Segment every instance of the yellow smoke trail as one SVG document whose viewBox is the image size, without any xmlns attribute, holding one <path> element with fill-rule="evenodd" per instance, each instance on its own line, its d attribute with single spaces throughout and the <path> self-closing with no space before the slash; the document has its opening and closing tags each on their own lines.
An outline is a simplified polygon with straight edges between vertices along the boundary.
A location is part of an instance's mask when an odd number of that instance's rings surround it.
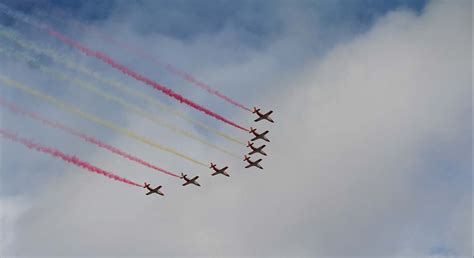
<svg viewBox="0 0 474 258">
<path fill-rule="evenodd" d="M 125 109 L 135 114 L 151 121 L 159 125 L 167 128 L 179 134 L 192 139 L 217 150 L 218 150 L 235 158 L 240 159 L 241 156 L 208 142 L 205 140 L 193 134 L 169 124 L 159 119 L 153 115 L 138 107 L 130 104 L 118 97 L 113 96 L 103 91 L 102 91 L 92 84 L 69 76 L 56 70 L 44 66 L 39 64 L 38 60 L 23 53 L 19 53 L 18 51 L 10 50 L 6 50 L 0 47 L 0 52 L 15 58 L 34 65 L 39 70 L 58 79 L 70 82 L 80 87 L 81 88 L 89 91 L 121 106 Z"/>
<path fill-rule="evenodd" d="M 120 82 L 97 73 L 84 66 L 77 64 L 66 57 L 57 53 L 53 50 L 40 47 L 32 43 L 30 43 L 20 38 L 18 34 L 10 30 L 5 29 L 4 27 L 0 25 L 0 35 L 13 40 L 21 46 L 23 47 L 48 56 L 56 62 L 66 65 L 70 69 L 81 72 L 107 85 L 111 86 L 124 92 L 129 95 L 131 95 L 141 99 L 156 107 L 167 111 L 183 119 L 200 127 L 224 138 L 230 141 L 241 145 L 245 145 L 245 143 L 237 139 L 215 129 L 209 126 L 204 123 L 194 119 L 174 108 L 172 106 L 161 103 L 154 98 L 139 91 L 130 88 Z"/>
<path fill-rule="evenodd" d="M 116 132 L 129 137 L 146 144 L 151 146 L 173 154 L 194 163 L 202 166 L 207 167 L 207 164 L 196 160 L 185 155 L 180 153 L 174 149 L 166 147 L 155 142 L 147 138 L 124 128 L 122 128 L 106 120 L 100 118 L 91 114 L 84 112 L 53 97 L 33 89 L 11 79 L 0 73 L 0 79 L 5 85 L 16 88 L 24 92 L 34 96 L 47 102 L 53 105 L 62 110 L 76 115 L 82 118 L 103 126 L 108 128 Z"/>
</svg>

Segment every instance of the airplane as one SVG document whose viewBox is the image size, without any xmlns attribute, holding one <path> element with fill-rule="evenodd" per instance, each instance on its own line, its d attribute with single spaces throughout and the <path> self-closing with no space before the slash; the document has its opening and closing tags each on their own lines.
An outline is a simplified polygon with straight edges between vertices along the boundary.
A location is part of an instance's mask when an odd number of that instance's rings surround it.
<svg viewBox="0 0 474 258">
<path fill-rule="evenodd" d="M 202 186 L 197 182 L 195 181 L 200 177 L 198 176 L 193 177 L 195 178 L 189 179 L 188 179 L 186 174 L 181 173 L 181 177 L 180 178 L 185 180 L 186 182 L 181 186 L 187 186 L 185 185 L 193 184 L 197 186 Z"/>
<path fill-rule="evenodd" d="M 211 167 L 215 172 L 210 175 L 214 176 L 218 174 L 222 174 L 228 177 L 230 177 L 230 175 L 225 171 L 228 167 L 228 166 L 221 168 L 223 169 L 218 169 L 216 166 L 216 164 L 211 163 L 210 169 Z"/>
<path fill-rule="evenodd" d="M 254 147 L 253 144 L 255 143 L 251 142 L 248 142 L 247 147 L 249 147 L 253 150 L 247 154 L 250 155 L 252 155 L 256 153 L 259 153 L 265 156 L 267 156 L 267 155 L 263 150 L 264 147 L 266 147 L 266 145 L 263 145 L 259 147 Z"/>
<path fill-rule="evenodd" d="M 264 136 L 269 132 L 268 130 L 260 134 L 257 133 L 255 128 L 250 127 L 250 129 L 249 133 L 253 133 L 255 137 L 252 139 L 251 140 L 251 141 L 255 141 L 259 139 L 266 140 L 264 141 L 270 142 L 270 140 Z"/>
<path fill-rule="evenodd" d="M 145 182 L 144 184 L 144 188 L 146 188 L 149 192 L 145 194 L 148 195 L 149 195 L 153 193 L 158 194 L 164 196 L 164 195 L 159 189 L 163 187 L 161 185 L 155 188 L 154 189 L 149 186 L 151 185 Z"/>
<path fill-rule="evenodd" d="M 256 113 L 259 117 L 253 121 L 256 122 L 257 122 L 264 119 L 270 122 L 274 123 L 274 121 L 268 116 L 274 112 L 272 110 L 264 114 L 260 112 L 260 108 L 256 109 L 258 108 L 254 107 L 252 113 Z"/>
<path fill-rule="evenodd" d="M 245 155 L 244 157 L 244 161 L 246 161 L 250 164 L 245 167 L 245 168 L 249 168 L 253 166 L 258 167 L 258 168 L 263 169 L 263 167 L 258 163 L 262 161 L 262 159 L 259 159 L 255 161 L 251 161 L 248 156 Z"/>
</svg>

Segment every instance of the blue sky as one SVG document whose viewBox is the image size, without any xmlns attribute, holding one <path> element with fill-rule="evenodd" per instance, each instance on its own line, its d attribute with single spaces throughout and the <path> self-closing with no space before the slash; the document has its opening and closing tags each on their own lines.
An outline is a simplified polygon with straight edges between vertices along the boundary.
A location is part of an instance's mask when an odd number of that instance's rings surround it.
<svg viewBox="0 0 474 258">
<path fill-rule="evenodd" d="M 75 155 L 99 166 L 135 180 L 164 184 L 166 199 L 145 199 L 141 192 L 85 172 L 44 155 L 27 151 L 24 147 L 1 140 L 1 169 L 2 233 L 7 241 L 0 249 L 0 254 L 17 255 L 268 255 L 345 256 L 468 255 L 472 247 L 472 186 L 471 164 L 472 148 L 471 61 L 468 54 L 471 46 L 469 2 L 387 1 L 362 0 L 328 1 L 22 1 L 0 0 L 12 8 L 53 24 L 58 30 L 92 48 L 103 51 L 125 65 L 246 126 L 253 125 L 250 115 L 193 87 L 184 81 L 117 47 L 106 43 L 94 34 L 76 31 L 73 22 L 80 21 L 135 45 L 185 70 L 246 105 L 275 110 L 275 125 L 258 125 L 270 129 L 271 140 L 263 174 L 242 170 L 240 162 L 153 124 L 95 95 L 41 73 L 30 66 L 0 55 L 1 73 L 46 92 L 71 104 L 204 161 L 230 165 L 232 176 L 229 180 L 209 177 L 206 170 L 66 113 L 11 88 L 0 87 L 3 97 L 131 152 L 168 169 L 200 175 L 204 187 L 200 189 L 183 189 L 176 180 L 144 169 L 59 131 L 2 110 L 2 126 Z M 143 92 L 224 132 L 244 140 L 249 136 L 179 104 L 93 58 L 85 56 L 21 22 L 0 14 L 0 23 L 19 33 L 27 39 L 71 58 L 76 62 Z M 130 96 L 98 83 L 98 87 L 124 99 L 183 129 L 197 134 L 215 144 L 239 153 L 245 150 Z M 42 56 L 35 55 L 42 64 L 76 76 L 74 72 Z M 0 36 L 0 45 L 23 51 L 18 45 Z M 148 239 L 142 230 L 160 233 Z M 50 242 L 40 237 L 45 231 L 51 235 Z M 81 76 L 85 81 L 96 82 L 86 76 Z"/>
<path fill-rule="evenodd" d="M 356 33 L 366 29 L 379 17 L 393 10 L 405 8 L 420 12 L 426 4 L 426 0 L 416 0 L 412 1 L 404 0 L 376 1 L 372 0 L 324 1 L 221 1 L 202 2 L 181 0 L 175 1 L 134 1 L 106 0 L 98 2 L 90 1 L 25 1 L 3 1 L 14 8 L 29 13 L 33 13 L 38 10 L 43 11 L 62 11 L 69 17 L 86 22 L 99 23 L 115 16 L 126 16 L 134 12 L 139 12 L 144 16 L 133 25 L 136 30 L 142 33 L 157 33 L 181 39 L 191 39 L 197 35 L 205 33 L 216 33 L 229 23 L 238 25 L 239 29 L 246 33 L 253 34 L 261 40 L 271 40 L 273 36 L 282 30 L 282 18 L 278 13 L 278 8 L 289 8 L 303 10 L 310 21 L 334 27 L 325 31 L 329 36 L 342 27 L 351 32 Z"/>
</svg>

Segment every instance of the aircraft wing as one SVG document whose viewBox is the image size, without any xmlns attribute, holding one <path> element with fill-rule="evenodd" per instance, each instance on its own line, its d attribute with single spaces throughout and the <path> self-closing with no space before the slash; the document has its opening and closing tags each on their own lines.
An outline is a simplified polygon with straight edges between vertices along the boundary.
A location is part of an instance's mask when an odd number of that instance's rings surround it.
<svg viewBox="0 0 474 258">
<path fill-rule="evenodd" d="M 151 190 L 150 192 L 146 193 L 146 195 L 148 195 L 152 194 Z"/>
<path fill-rule="evenodd" d="M 187 182 L 182 185 L 183 186 L 185 186 L 191 183 L 192 182 Z"/>
<path fill-rule="evenodd" d="M 261 121 L 263 119 L 262 115 L 261 117 L 259 117 L 253 121 L 256 122 Z"/>
<path fill-rule="evenodd" d="M 248 165 L 244 168 L 249 168 L 254 165 L 250 164 Z"/>
<path fill-rule="evenodd" d="M 214 176 L 216 175 L 219 174 L 219 172 L 215 172 L 210 175 Z"/>
</svg>

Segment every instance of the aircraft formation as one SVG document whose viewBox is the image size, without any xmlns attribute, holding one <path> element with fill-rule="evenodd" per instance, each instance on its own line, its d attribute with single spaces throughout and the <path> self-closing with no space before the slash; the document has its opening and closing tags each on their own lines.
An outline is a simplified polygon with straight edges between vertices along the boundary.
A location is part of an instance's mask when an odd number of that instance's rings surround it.
<svg viewBox="0 0 474 258">
<path fill-rule="evenodd" d="M 238 137 L 218 130 L 192 117 L 174 107 L 161 102 L 151 94 L 147 94 L 105 74 L 98 72 L 94 69 L 78 63 L 71 57 L 52 48 L 45 47 L 39 43 L 31 40 L 12 29 L 0 24 L 0 38 L 6 42 L 0 45 L 0 57 L 25 64 L 28 68 L 68 85 L 74 85 L 73 90 L 80 89 L 91 93 L 135 115 L 139 116 L 188 139 L 198 142 L 239 160 L 242 164 L 242 169 L 254 169 L 263 170 L 262 159 L 268 156 L 266 149 L 269 139 L 269 130 L 259 130 L 253 127 L 247 128 L 222 115 L 216 110 L 212 110 L 176 92 L 172 88 L 162 84 L 120 63 L 104 52 L 95 50 L 56 30 L 51 23 L 41 22 L 41 17 L 28 15 L 15 10 L 0 2 L 0 13 L 42 32 L 53 40 L 67 45 L 78 52 L 102 62 L 113 71 L 119 72 L 135 80 L 141 85 L 153 88 L 157 92 L 177 101 L 184 107 L 193 109 L 250 135 L 247 141 L 240 141 Z M 213 177 L 219 175 L 230 178 L 230 166 L 204 162 L 181 152 L 177 149 L 163 144 L 127 128 L 122 127 L 109 120 L 84 111 L 70 103 L 50 95 L 37 85 L 32 87 L 19 82 L 23 78 L 15 78 L 0 71 L 0 86 L 7 87 L 40 100 L 71 116 L 86 120 L 116 133 L 188 161 L 211 170 L 210 175 Z M 94 27 L 71 21 L 64 17 L 55 17 L 59 24 L 73 23 L 74 27 L 90 36 L 96 37 L 137 57 L 177 76 L 207 93 L 219 98 L 240 109 L 255 114 L 254 123 L 262 124 L 274 123 L 272 110 L 265 112 L 255 106 L 251 109 L 193 77 L 192 75 L 169 64 L 161 62 L 141 46 L 134 46 Z M 184 173 L 174 173 L 104 141 L 47 116 L 21 107 L 22 103 L 17 103 L 13 100 L 7 100 L 0 96 L 0 108 L 30 119 L 56 130 L 60 130 L 97 147 L 148 168 L 182 180 L 182 186 L 190 186 L 201 187 L 198 175 L 190 176 Z M 48 154 L 89 171 L 120 182 L 146 189 L 145 195 L 155 195 L 165 196 L 162 185 L 152 186 L 147 182 L 140 184 L 100 168 L 65 152 L 22 137 L 3 128 L 0 128 L 0 137 L 23 145 L 32 150 Z M 218 145 L 158 118 L 152 113 L 151 108 L 159 108 L 211 133 L 220 138 L 247 148 L 243 156 Z M 126 99 L 108 93 L 113 90 L 120 91 L 123 95 L 138 98 L 149 105 L 149 108 L 142 108 Z M 49 58 L 54 65 L 41 63 L 41 58 Z M 103 91 L 99 85 L 105 85 L 112 88 Z M 69 70 L 64 73 L 62 69 Z M 58 65 L 61 69 L 55 69 Z"/>
<path fill-rule="evenodd" d="M 258 148 L 253 145 L 258 141 L 262 141 L 269 142 L 271 141 L 265 136 L 270 132 L 267 130 L 262 133 L 257 133 L 256 128 L 250 127 L 249 133 L 253 135 L 253 138 L 248 141 L 246 146 L 251 150 L 244 156 L 244 160 L 248 163 L 245 167 L 246 169 L 254 167 L 263 170 L 263 166 L 259 163 L 264 159 L 258 158 L 252 161 L 251 157 L 259 155 L 266 156 L 268 155 L 262 150 L 267 146 L 265 144 L 261 144 Z M 222 175 L 230 178 L 230 173 L 226 170 L 230 167 L 226 166 L 219 169 L 216 164 L 211 162 L 209 168 L 213 171 L 210 176 Z M 274 111 L 270 111 L 264 114 L 260 113 L 260 109 L 254 107 L 252 113 L 256 114 L 257 118 L 253 121 L 256 122 L 264 120 L 273 123 L 275 122 L 269 117 Z M 186 182 L 181 185 L 184 186 L 191 185 L 202 186 L 196 181 L 200 176 L 196 176 L 192 178 L 188 178 L 186 174 L 181 173 L 180 179 L 182 179 Z M 145 182 L 144 186 L 148 191 L 145 195 L 149 195 L 153 193 L 158 194 L 164 196 L 164 194 L 158 190 L 163 186 L 159 185 L 156 189 L 151 189 L 149 184 Z"/>
</svg>

